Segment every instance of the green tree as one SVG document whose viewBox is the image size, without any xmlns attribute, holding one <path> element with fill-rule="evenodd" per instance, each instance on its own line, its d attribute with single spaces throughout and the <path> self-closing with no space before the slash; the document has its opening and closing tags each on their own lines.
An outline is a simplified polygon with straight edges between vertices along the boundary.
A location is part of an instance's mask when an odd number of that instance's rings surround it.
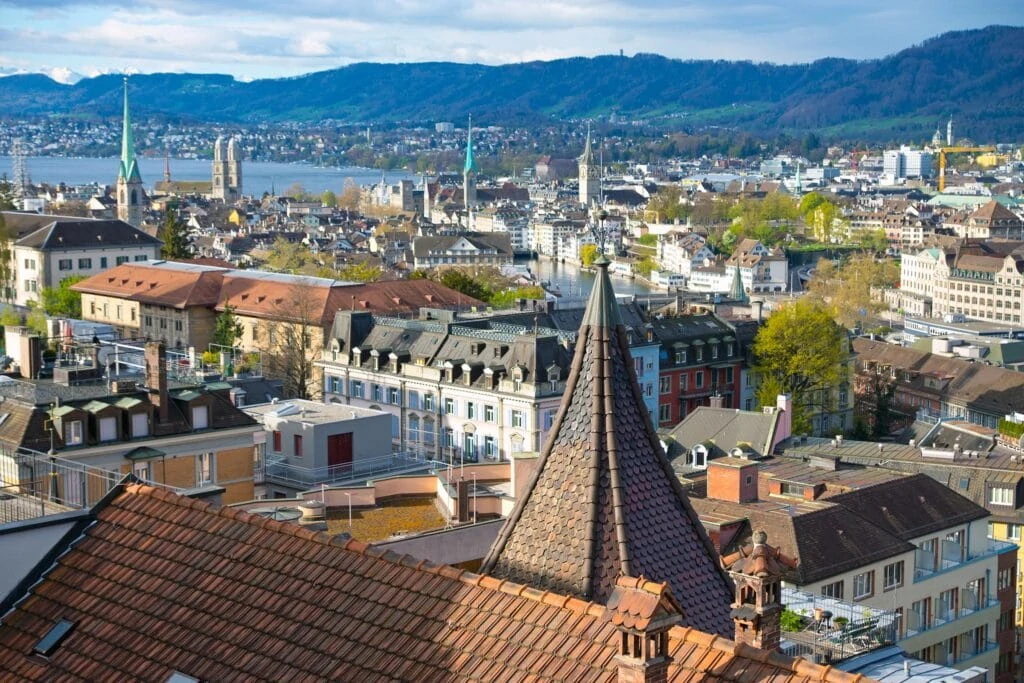
<svg viewBox="0 0 1024 683">
<path fill-rule="evenodd" d="M 22 324 L 22 317 L 13 306 L 5 305 L 0 313 L 0 327 L 6 328 L 12 326 L 18 326 Z"/>
<path fill-rule="evenodd" d="M 234 347 L 237 339 L 241 337 L 243 330 L 242 325 L 235 313 L 234 309 L 230 305 L 226 305 L 222 312 L 217 316 L 211 342 L 215 344 L 226 347 Z"/>
<path fill-rule="evenodd" d="M 376 282 L 382 277 L 382 271 L 380 267 L 364 261 L 350 264 L 340 269 L 338 274 L 341 279 L 359 282 Z"/>
<path fill-rule="evenodd" d="M 486 285 L 480 282 L 461 270 L 457 269 L 446 269 L 437 280 L 443 285 L 466 295 L 484 302 L 489 301 L 493 293 Z"/>
<path fill-rule="evenodd" d="M 48 336 L 47 321 L 47 316 L 41 307 L 37 305 L 29 307 L 32 308 L 26 317 L 26 326 L 39 335 L 44 338 Z"/>
<path fill-rule="evenodd" d="M 280 235 L 274 242 L 264 264 L 266 269 L 277 272 L 292 273 L 303 273 L 307 268 L 311 269 L 316 268 L 312 253 L 307 246 L 299 242 L 291 242 Z"/>
<path fill-rule="evenodd" d="M 80 319 L 82 314 L 81 301 L 81 293 L 71 289 L 72 285 L 85 279 L 85 276 L 74 276 L 63 279 L 56 288 L 44 287 L 40 292 L 40 297 L 42 304 L 42 308 L 47 315 L 54 317 Z"/>
<path fill-rule="evenodd" d="M 876 313 L 885 307 L 884 303 L 874 292 L 894 285 L 899 279 L 899 267 L 890 258 L 878 261 L 870 254 L 854 254 L 838 267 L 827 259 L 820 259 L 816 267 L 814 276 L 808 284 L 808 293 L 807 297 L 828 308 L 836 322 L 845 327 L 852 328 L 861 323 L 867 314 Z"/>
<path fill-rule="evenodd" d="M 494 293 L 487 302 L 496 309 L 500 309 L 511 308 L 517 301 L 521 299 L 542 300 L 546 298 L 546 293 L 542 287 L 538 285 L 534 285 L 506 290 Z"/>
<path fill-rule="evenodd" d="M 14 188 L 12 184 L 9 180 L 6 174 L 0 177 L 0 211 L 10 211 L 17 210 L 17 206 L 15 200 Z"/>
<path fill-rule="evenodd" d="M 12 240 L 2 213 L 0 213 L 0 300 L 11 301 L 15 296 L 14 285 L 15 271 L 13 261 Z M 4 201 L 0 196 L 0 202 Z"/>
<path fill-rule="evenodd" d="M 641 236 L 637 239 L 637 243 L 644 246 L 652 247 L 656 247 L 658 244 L 658 236 L 654 234 L 646 234 Z"/>
<path fill-rule="evenodd" d="M 328 189 L 323 191 L 321 195 L 321 202 L 323 206 L 328 207 L 334 208 L 338 206 L 338 199 L 336 194 Z"/>
<path fill-rule="evenodd" d="M 579 254 L 580 260 L 583 266 L 590 266 L 596 258 L 598 250 L 597 244 L 585 244 L 580 247 L 580 252 Z"/>
<path fill-rule="evenodd" d="M 160 232 L 160 238 L 164 243 L 161 252 L 163 258 L 171 260 L 176 259 L 187 259 L 191 257 L 191 246 L 186 231 L 185 223 L 180 218 L 176 210 L 169 207 L 165 213 L 164 222 Z"/>
<path fill-rule="evenodd" d="M 754 369 L 759 379 L 757 397 L 761 406 L 774 405 L 777 396 L 784 393 L 791 395 L 793 408 L 792 425 L 794 434 L 811 433 L 810 414 L 832 387 L 837 386 L 845 377 L 842 337 L 845 333 L 832 319 L 831 312 L 819 302 L 802 298 L 772 314 L 760 329 L 754 341 Z"/>
</svg>

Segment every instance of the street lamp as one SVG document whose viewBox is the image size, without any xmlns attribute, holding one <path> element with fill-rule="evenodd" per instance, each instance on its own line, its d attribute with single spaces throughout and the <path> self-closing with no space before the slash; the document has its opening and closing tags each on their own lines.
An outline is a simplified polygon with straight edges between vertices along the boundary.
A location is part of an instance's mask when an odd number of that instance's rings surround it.
<svg viewBox="0 0 1024 683">
<path fill-rule="evenodd" d="M 344 493 L 348 499 L 348 519 L 350 531 L 351 534 L 352 524 L 352 504 L 351 493 L 345 491 Z"/>
</svg>

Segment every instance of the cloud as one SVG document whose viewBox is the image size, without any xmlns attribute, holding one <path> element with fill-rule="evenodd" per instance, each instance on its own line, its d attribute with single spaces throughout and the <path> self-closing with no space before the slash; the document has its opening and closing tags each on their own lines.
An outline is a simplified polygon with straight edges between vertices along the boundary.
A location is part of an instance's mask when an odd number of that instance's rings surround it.
<svg viewBox="0 0 1024 683">
<path fill-rule="evenodd" d="M 880 57 L 947 30 L 979 26 L 985 23 L 1024 24 L 1024 4 L 1016 0 L 988 0 L 984 18 L 954 0 L 863 0 L 838 6 L 818 0 L 736 0 L 728 4 L 678 0 L 377 0 L 338 3 L 334 0 L 217 0 L 7 0 L 0 0 L 5 29 L 0 30 L 0 68 L 67 67 L 79 73 L 114 70 L 131 66 L 143 71 L 172 70 L 231 73 L 254 78 L 293 75 L 363 61 L 381 62 L 443 60 L 492 64 L 613 53 L 654 52 L 680 58 L 743 59 L 792 63 L 830 56 L 861 58 Z"/>
</svg>

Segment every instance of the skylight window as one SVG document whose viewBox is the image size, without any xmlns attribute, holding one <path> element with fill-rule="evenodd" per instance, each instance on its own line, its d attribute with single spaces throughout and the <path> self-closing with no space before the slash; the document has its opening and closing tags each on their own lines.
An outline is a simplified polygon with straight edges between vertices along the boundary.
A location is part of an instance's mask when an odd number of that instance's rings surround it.
<svg viewBox="0 0 1024 683">
<path fill-rule="evenodd" d="M 48 657 L 55 651 L 66 637 L 73 629 L 75 624 L 68 620 L 62 619 L 53 626 L 33 648 L 33 653 Z"/>
</svg>

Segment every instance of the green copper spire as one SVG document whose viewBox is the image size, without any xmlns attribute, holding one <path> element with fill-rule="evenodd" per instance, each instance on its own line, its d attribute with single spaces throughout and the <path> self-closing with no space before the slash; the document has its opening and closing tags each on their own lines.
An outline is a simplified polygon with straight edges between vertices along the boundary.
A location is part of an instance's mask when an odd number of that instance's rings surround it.
<svg viewBox="0 0 1024 683">
<path fill-rule="evenodd" d="M 128 78 L 124 77 L 124 106 L 123 121 L 122 148 L 119 172 L 119 178 L 123 178 L 130 182 L 142 182 L 136 160 L 131 125 L 128 101 Z"/>
<path fill-rule="evenodd" d="M 602 252 L 592 263 L 597 269 L 597 275 L 581 324 L 585 326 L 612 328 L 623 325 L 621 316 L 608 271 L 610 260 Z"/>
<path fill-rule="evenodd" d="M 466 153 L 464 169 L 464 174 L 475 173 L 477 170 L 473 153 L 472 138 L 472 120 L 470 116 L 468 128 Z"/>
<path fill-rule="evenodd" d="M 583 152 L 579 160 L 582 165 L 594 165 L 594 159 L 591 141 L 591 130 L 589 122 L 588 124 L 587 133 L 584 151 Z"/>
<path fill-rule="evenodd" d="M 737 265 L 734 271 L 734 278 L 730 289 L 729 296 L 730 299 L 743 303 L 747 301 L 747 297 L 742 282 L 741 274 L 739 266 Z"/>
</svg>

